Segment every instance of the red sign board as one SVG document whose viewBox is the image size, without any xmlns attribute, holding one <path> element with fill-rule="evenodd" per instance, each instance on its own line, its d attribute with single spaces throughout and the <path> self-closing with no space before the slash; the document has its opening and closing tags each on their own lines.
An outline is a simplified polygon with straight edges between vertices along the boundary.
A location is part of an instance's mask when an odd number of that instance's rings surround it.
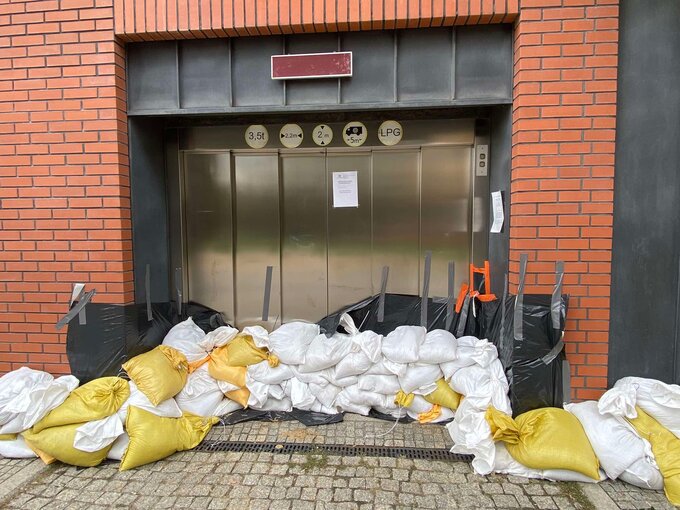
<svg viewBox="0 0 680 510">
<path fill-rule="evenodd" d="M 285 55 L 273 55 L 271 58 L 271 77 L 276 80 L 295 79 L 327 78 L 348 77 L 352 77 L 352 52 L 334 52 L 330 53 L 299 54 Z"/>
</svg>

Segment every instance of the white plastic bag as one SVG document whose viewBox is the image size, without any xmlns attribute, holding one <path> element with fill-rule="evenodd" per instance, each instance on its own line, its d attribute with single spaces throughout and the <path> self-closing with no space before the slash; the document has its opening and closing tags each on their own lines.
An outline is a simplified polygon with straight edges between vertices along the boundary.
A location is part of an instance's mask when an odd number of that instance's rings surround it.
<svg viewBox="0 0 680 510">
<path fill-rule="evenodd" d="M 485 418 L 486 408 L 481 409 L 464 397 L 455 413 L 454 421 L 446 425 L 454 445 L 451 450 L 452 453 L 467 454 L 475 455 L 471 465 L 476 473 L 482 475 L 487 475 L 494 471 L 496 450 L 489 425 Z"/>
<path fill-rule="evenodd" d="M 116 413 L 106 418 L 88 422 L 77 428 L 74 437 L 73 447 L 84 452 L 96 452 L 106 447 L 114 442 L 124 431 L 123 424 Z"/>
<path fill-rule="evenodd" d="M 15 440 L 0 440 L 0 457 L 18 459 L 38 457 L 26 444 L 22 436 L 18 435 Z"/>
<path fill-rule="evenodd" d="M 359 389 L 358 385 L 353 385 L 343 389 L 336 399 L 336 403 L 341 400 L 360 406 L 374 407 L 391 408 L 395 407 L 394 401 L 393 397 L 382 395 L 377 393 L 364 391 Z"/>
<path fill-rule="evenodd" d="M 363 404 L 358 404 L 351 401 L 348 395 L 343 392 L 341 392 L 336 399 L 335 404 L 341 411 L 349 412 L 366 416 L 369 414 L 371 408 L 367 405 Z"/>
<path fill-rule="evenodd" d="M 333 369 L 326 369 L 321 371 L 315 372 L 304 373 L 299 371 L 297 367 L 290 367 L 294 375 L 294 378 L 296 378 L 300 381 L 309 384 L 313 383 L 320 385 L 326 385 L 330 382 L 328 381 L 333 378 Z"/>
<path fill-rule="evenodd" d="M 457 341 L 453 334 L 445 330 L 438 329 L 427 333 L 424 341 L 419 349 L 419 357 L 418 361 L 421 363 L 440 364 L 452 361 L 457 358 Z"/>
<path fill-rule="evenodd" d="M 635 390 L 636 404 L 663 426 L 672 432 L 676 437 L 680 438 L 680 386 L 675 384 L 667 384 L 657 380 L 637 377 L 626 377 L 619 380 L 614 386 L 614 388 L 632 388 Z"/>
<path fill-rule="evenodd" d="M 620 480 L 630 484 L 644 489 L 657 490 L 662 490 L 664 484 L 663 477 L 658 467 L 652 464 L 648 458 L 642 458 L 627 468 L 619 477 Z"/>
<path fill-rule="evenodd" d="M 239 332 L 238 329 L 228 326 L 222 326 L 206 334 L 204 338 L 199 342 L 199 346 L 208 353 L 214 349 L 225 345 L 237 336 Z"/>
<path fill-rule="evenodd" d="M 415 420 L 418 420 L 418 415 L 428 412 L 433 409 L 433 404 L 426 401 L 421 395 L 416 395 L 413 400 L 410 406 L 406 409 L 408 416 Z M 440 407 L 440 416 L 427 423 L 437 423 L 454 418 L 454 412 L 446 407 Z"/>
<path fill-rule="evenodd" d="M 228 393 L 240 389 L 239 387 L 233 384 L 226 381 L 224 381 L 218 380 L 218 386 L 221 392 L 226 395 Z"/>
<path fill-rule="evenodd" d="M 294 408 L 302 410 L 310 410 L 316 400 L 309 388 L 308 384 L 303 382 L 296 378 L 290 379 L 290 398 Z"/>
<path fill-rule="evenodd" d="M 341 379 L 362 374 L 368 370 L 373 364 L 373 363 L 363 351 L 350 353 L 338 362 L 335 368 L 335 377 Z"/>
<path fill-rule="evenodd" d="M 410 364 L 404 375 L 398 378 L 402 391 L 409 393 L 417 392 L 421 394 L 428 394 L 436 389 L 436 381 L 442 378 L 442 373 L 438 365 L 432 365 Z"/>
<path fill-rule="evenodd" d="M 269 349 L 270 345 L 269 334 L 265 328 L 256 324 L 255 326 L 249 326 L 244 328 L 242 332 L 243 334 L 251 336 L 256 347 L 261 348 L 265 348 Z"/>
<path fill-rule="evenodd" d="M 319 333 L 319 325 L 302 322 L 290 322 L 281 326 L 273 332 L 269 334 L 269 350 L 275 354 L 279 359 L 281 363 L 291 365 L 298 365 L 304 363 L 307 349 L 309 345 Z"/>
<path fill-rule="evenodd" d="M 372 363 L 377 363 L 382 357 L 382 348 L 383 336 L 371 331 L 364 331 L 353 336 L 352 340 Z"/>
<path fill-rule="evenodd" d="M 248 407 L 252 407 L 254 409 L 261 409 L 270 398 L 278 399 L 282 399 L 285 395 L 281 386 L 279 385 L 272 385 L 250 380 L 252 381 L 247 381 L 246 385 L 250 393 L 248 401 Z"/>
<path fill-rule="evenodd" d="M 418 361 L 419 357 L 419 351 L 421 344 L 425 341 L 426 331 L 425 327 L 415 326 L 399 326 L 385 337 L 382 342 L 382 352 L 385 357 L 391 361 L 399 363 L 413 363 Z"/>
<path fill-rule="evenodd" d="M 126 450 L 129 444 L 130 439 L 127 433 L 123 432 L 114 442 L 112 446 L 107 455 L 107 459 L 116 460 L 120 461 L 125 453 Z"/>
<path fill-rule="evenodd" d="M 365 374 L 358 377 L 358 386 L 360 390 L 394 396 L 401 390 L 398 378 L 393 375 L 365 375 Z"/>
<path fill-rule="evenodd" d="M 293 408 L 290 398 L 286 397 L 279 399 L 269 398 L 265 404 L 259 410 L 266 411 L 275 411 L 290 412 Z"/>
<path fill-rule="evenodd" d="M 447 381 L 460 369 L 476 364 L 482 367 L 487 367 L 490 363 L 498 358 L 496 347 L 485 339 L 481 339 L 471 336 L 465 336 L 457 339 L 457 357 L 455 360 L 441 364 L 442 370 Z"/>
<path fill-rule="evenodd" d="M 52 410 L 60 405 L 79 384 L 78 379 L 70 375 L 60 377 L 56 379 L 48 373 L 31 369 L 27 367 L 22 367 L 0 377 L 0 434 L 12 434 L 22 432 L 30 428 Z"/>
<path fill-rule="evenodd" d="M 187 376 L 187 381 L 184 387 L 175 398 L 177 404 L 181 410 L 200 416 L 213 416 L 216 408 L 223 401 L 224 397 L 217 380 L 209 375 L 206 364 Z"/>
<path fill-rule="evenodd" d="M 121 406 L 117 414 L 122 423 L 125 424 L 126 422 L 128 407 L 131 405 L 145 410 L 158 416 L 172 418 L 178 418 L 182 416 L 182 411 L 173 397 L 161 402 L 158 406 L 154 406 L 149 400 L 137 387 L 133 381 L 129 381 L 130 396 Z"/>
<path fill-rule="evenodd" d="M 265 360 L 247 367 L 247 376 L 253 380 L 267 384 L 279 384 L 288 379 L 292 378 L 295 375 L 289 366 L 281 363 L 275 367 L 271 367 L 268 361 Z"/>
<path fill-rule="evenodd" d="M 214 416 L 220 417 L 228 414 L 232 412 L 237 410 L 242 409 L 242 406 L 238 403 L 228 398 L 224 398 L 220 404 L 215 408 L 214 412 Z"/>
<path fill-rule="evenodd" d="M 298 366 L 299 372 L 306 373 L 317 372 L 334 366 L 351 352 L 352 346 L 351 336 L 338 333 L 329 338 L 323 334 L 317 335 L 309 345 L 307 349 L 304 363 Z"/>
<path fill-rule="evenodd" d="M 509 385 L 501 364 L 499 360 L 495 360 L 485 368 L 475 364 L 456 371 L 450 381 L 451 387 L 457 392 L 465 396 L 465 399 L 475 403 L 479 409 L 487 409 L 490 405 L 503 412 L 511 415 L 511 408 L 508 396 Z"/>
<path fill-rule="evenodd" d="M 334 405 L 335 400 L 343 388 L 330 384 L 323 386 L 318 385 L 310 382 L 309 386 L 309 390 L 320 403 L 324 406 L 331 409 Z"/>
<path fill-rule="evenodd" d="M 209 354 L 200 344 L 206 335 L 202 329 L 196 325 L 191 317 L 186 320 L 174 326 L 165 337 L 161 344 L 172 347 L 183 353 L 190 363 L 204 359 Z"/>
</svg>

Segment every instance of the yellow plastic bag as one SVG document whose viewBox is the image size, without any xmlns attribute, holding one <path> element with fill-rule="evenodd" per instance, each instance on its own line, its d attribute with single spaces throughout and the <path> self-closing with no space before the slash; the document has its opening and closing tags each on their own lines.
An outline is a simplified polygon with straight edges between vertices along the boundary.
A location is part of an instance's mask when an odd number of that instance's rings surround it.
<svg viewBox="0 0 680 510">
<path fill-rule="evenodd" d="M 441 406 L 435 403 L 429 411 L 418 414 L 417 417 L 419 423 L 423 424 L 431 422 L 438 418 L 441 414 Z"/>
<path fill-rule="evenodd" d="M 237 390 L 230 391 L 225 394 L 226 397 L 238 403 L 245 408 L 247 407 L 250 394 L 250 391 L 244 387 Z"/>
<path fill-rule="evenodd" d="M 49 413 L 32 428 L 33 432 L 38 433 L 45 429 L 70 424 L 80 424 L 105 418 L 110 416 L 117 412 L 130 395 L 129 385 L 127 381 L 118 377 L 103 377 L 89 382 L 71 392 L 64 402 Z"/>
<path fill-rule="evenodd" d="M 39 432 L 27 431 L 23 434 L 26 444 L 48 464 L 50 463 L 50 456 L 64 463 L 76 466 L 87 467 L 97 466 L 105 459 L 112 445 L 106 447 L 95 452 L 84 452 L 73 447 L 76 430 L 83 423 L 75 423 L 71 424 L 47 428 Z M 45 457 L 40 454 L 47 454 Z"/>
<path fill-rule="evenodd" d="M 246 384 L 246 377 L 247 367 L 235 366 L 230 365 L 225 347 L 220 347 L 211 353 L 208 365 L 208 371 L 211 377 L 218 380 L 227 382 L 239 387 L 244 387 Z"/>
<path fill-rule="evenodd" d="M 403 408 L 410 407 L 413 402 L 415 395 L 412 393 L 407 394 L 401 390 L 395 396 L 394 403 Z"/>
<path fill-rule="evenodd" d="M 226 350 L 229 365 L 245 367 L 267 360 L 272 367 L 278 366 L 279 362 L 278 357 L 269 353 L 266 349 L 256 347 L 253 339 L 251 335 L 240 334 L 231 341 L 221 348 Z M 214 352 L 220 350 L 216 349 Z"/>
<path fill-rule="evenodd" d="M 211 429 L 213 424 L 220 420 L 216 417 L 209 417 L 205 418 L 185 412 L 181 418 L 167 418 L 158 416 L 135 406 L 130 406 L 126 421 L 126 431 L 130 438 L 128 446 L 121 460 L 120 471 L 131 469 L 142 465 L 160 460 L 176 452 L 194 448 L 201 442 Z"/>
<path fill-rule="evenodd" d="M 0 434 L 0 441 L 8 441 L 15 440 L 17 436 L 17 434 Z"/>
<path fill-rule="evenodd" d="M 651 445 L 655 460 L 664 479 L 664 491 L 669 501 L 676 506 L 680 505 L 680 439 L 640 408 L 636 407 L 638 417 L 628 420 L 642 438 L 646 439 Z"/>
<path fill-rule="evenodd" d="M 186 383 L 188 371 L 188 365 L 186 357 L 179 351 L 169 346 L 161 345 L 152 350 L 137 356 L 126 362 L 122 367 L 128 374 L 138 388 L 151 402 L 155 406 L 179 393 Z"/>
<path fill-rule="evenodd" d="M 599 462 L 581 425 L 576 417 L 563 409 L 555 408 L 542 408 L 523 413 L 514 420 L 508 415 L 490 407 L 486 413 L 486 419 L 490 426 L 493 440 L 504 442 L 509 453 L 515 460 L 527 467 L 541 470 L 562 469 L 578 472 L 599 481 Z"/>
<path fill-rule="evenodd" d="M 460 402 L 461 395 L 454 391 L 445 380 L 444 377 L 436 381 L 437 389 L 433 392 L 423 397 L 427 402 L 445 407 L 452 410 L 456 410 Z"/>
</svg>

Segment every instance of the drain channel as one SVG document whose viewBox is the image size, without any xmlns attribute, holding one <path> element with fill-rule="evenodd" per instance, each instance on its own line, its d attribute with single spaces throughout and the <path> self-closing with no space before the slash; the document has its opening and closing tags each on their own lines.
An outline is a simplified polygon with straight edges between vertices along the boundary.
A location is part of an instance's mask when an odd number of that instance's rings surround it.
<svg viewBox="0 0 680 510">
<path fill-rule="evenodd" d="M 273 453 L 288 454 L 299 453 L 303 454 L 312 453 L 324 453 L 329 455 L 344 456 L 386 457 L 429 460 L 456 461 L 471 462 L 472 456 L 452 453 L 444 448 L 425 448 L 403 447 L 370 446 L 362 445 L 355 446 L 326 444 L 296 443 L 262 442 L 222 441 L 216 440 L 205 440 L 193 450 L 203 452 L 232 452 L 255 453 Z"/>
</svg>

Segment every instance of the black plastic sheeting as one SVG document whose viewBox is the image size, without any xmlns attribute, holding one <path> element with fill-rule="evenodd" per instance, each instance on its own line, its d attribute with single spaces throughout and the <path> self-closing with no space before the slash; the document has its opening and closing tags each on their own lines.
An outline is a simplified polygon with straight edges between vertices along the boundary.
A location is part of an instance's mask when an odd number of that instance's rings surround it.
<svg viewBox="0 0 680 510">
<path fill-rule="evenodd" d="M 515 338 L 514 318 L 517 299 L 513 294 L 483 302 L 476 298 L 470 298 L 458 313 L 454 313 L 448 330 L 456 336 L 470 335 L 487 339 L 496 346 L 510 386 L 510 398 L 514 416 L 541 407 L 561 407 L 566 399 L 563 374 L 564 351 L 560 350 L 553 356 L 549 356 L 558 344 L 564 330 L 568 300 L 568 296 L 561 296 L 559 329 L 554 329 L 551 318 L 552 295 L 523 294 L 521 338 Z M 379 294 L 344 308 L 324 318 L 318 323 L 329 337 L 338 330 L 341 314 L 348 313 L 360 331 L 371 330 L 386 336 L 400 325 L 420 325 L 422 298 L 413 295 L 385 294 L 384 321 L 378 322 Z M 447 301 L 428 299 L 427 330 L 446 329 Z M 505 307 L 505 322 L 503 323 L 502 301 Z"/>
<path fill-rule="evenodd" d="M 332 415 L 310 411 L 306 411 L 295 409 L 289 412 L 279 411 L 266 411 L 251 409 L 241 409 L 220 417 L 221 425 L 227 426 L 252 421 L 291 421 L 296 420 L 307 426 L 312 426 L 325 425 L 342 422 L 344 415 L 343 413 L 333 414 Z"/>
<path fill-rule="evenodd" d="M 219 312 L 195 303 L 190 303 L 182 309 L 186 315 L 180 316 L 173 303 L 163 303 L 151 304 L 152 320 L 148 321 L 146 304 L 118 305 L 91 303 L 86 305 L 86 324 L 81 325 L 76 317 L 68 325 L 66 350 L 71 372 L 83 384 L 99 377 L 118 375 L 124 362 L 133 357 L 148 351 L 161 344 L 164 338 L 173 326 L 190 316 L 206 333 L 226 324 Z"/>
</svg>

